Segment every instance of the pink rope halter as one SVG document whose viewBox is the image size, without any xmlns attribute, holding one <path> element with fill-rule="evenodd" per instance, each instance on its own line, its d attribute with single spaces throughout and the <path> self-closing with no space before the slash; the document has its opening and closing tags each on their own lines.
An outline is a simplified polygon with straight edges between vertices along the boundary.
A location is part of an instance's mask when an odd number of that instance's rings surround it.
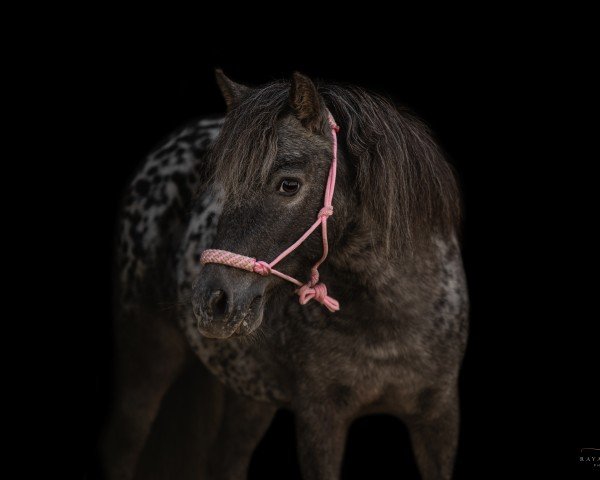
<svg viewBox="0 0 600 480">
<path fill-rule="evenodd" d="M 328 295 L 326 285 L 319 282 L 319 275 L 318 268 L 325 260 L 328 254 L 327 220 L 333 213 L 332 201 L 335 187 L 337 164 L 337 133 L 340 129 L 329 112 L 328 119 L 332 131 L 333 143 L 333 155 L 325 191 L 324 205 L 319 212 L 315 223 L 294 243 L 269 263 L 227 251 L 215 249 L 206 249 L 201 256 L 201 264 L 213 263 L 226 265 L 252 272 L 265 276 L 272 274 L 290 282 L 300 287 L 296 291 L 299 297 L 299 304 L 304 305 L 314 299 L 322 304 L 331 312 L 339 311 L 339 302 Z M 300 246 L 315 230 L 320 224 L 322 228 L 323 252 L 321 258 L 312 266 L 310 280 L 305 284 L 273 268 L 283 259 Z"/>
</svg>

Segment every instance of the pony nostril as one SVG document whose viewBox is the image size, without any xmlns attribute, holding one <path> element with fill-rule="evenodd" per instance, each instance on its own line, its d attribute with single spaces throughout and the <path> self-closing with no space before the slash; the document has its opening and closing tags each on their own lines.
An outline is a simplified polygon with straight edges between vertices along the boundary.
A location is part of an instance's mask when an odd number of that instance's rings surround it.
<svg viewBox="0 0 600 480">
<path fill-rule="evenodd" d="M 225 292 L 221 290 L 216 291 L 212 292 L 208 302 L 208 306 L 211 313 L 214 318 L 222 317 L 226 314 L 227 310 L 227 296 Z"/>
</svg>

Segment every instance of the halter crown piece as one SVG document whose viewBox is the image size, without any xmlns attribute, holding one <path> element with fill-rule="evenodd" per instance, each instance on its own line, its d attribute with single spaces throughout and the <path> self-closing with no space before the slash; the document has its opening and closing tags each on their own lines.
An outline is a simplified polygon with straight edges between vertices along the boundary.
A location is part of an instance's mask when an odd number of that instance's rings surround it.
<svg viewBox="0 0 600 480">
<path fill-rule="evenodd" d="M 213 263 L 225 265 L 256 273 L 263 276 L 275 275 L 300 287 L 296 291 L 299 297 L 299 304 L 304 305 L 314 299 L 324 305 L 329 311 L 334 312 L 339 310 L 339 302 L 328 295 L 326 285 L 319 282 L 319 275 L 318 268 L 325 260 L 328 254 L 327 220 L 333 213 L 332 201 L 335 187 L 337 164 L 337 134 L 339 127 L 328 111 L 328 119 L 332 134 L 333 144 L 333 154 L 326 186 L 323 206 L 318 213 L 317 219 L 309 229 L 294 243 L 269 263 L 224 250 L 212 249 L 204 250 L 201 256 L 201 264 Z M 305 284 L 273 268 L 278 263 L 301 245 L 320 224 L 322 229 L 323 252 L 321 258 L 312 266 L 310 280 Z"/>
</svg>

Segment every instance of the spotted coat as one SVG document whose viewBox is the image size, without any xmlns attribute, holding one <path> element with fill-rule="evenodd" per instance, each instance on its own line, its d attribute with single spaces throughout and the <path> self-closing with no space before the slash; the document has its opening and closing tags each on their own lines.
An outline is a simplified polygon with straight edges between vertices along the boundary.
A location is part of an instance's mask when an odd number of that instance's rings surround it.
<svg viewBox="0 0 600 480">
<path fill-rule="evenodd" d="M 159 148 L 149 154 L 132 180 L 125 194 L 120 219 L 117 264 L 120 288 L 119 308 L 134 309 L 138 302 L 150 302 L 161 308 L 178 308 L 180 326 L 194 352 L 214 374 L 236 391 L 260 400 L 285 401 L 290 400 L 277 383 L 266 375 L 262 363 L 270 361 L 261 356 L 257 344 L 243 339 L 220 342 L 199 335 L 189 303 L 191 285 L 200 268 L 199 256 L 203 250 L 209 247 L 214 238 L 222 203 L 219 192 L 214 189 L 201 190 L 203 163 L 207 149 L 217 136 L 223 121 L 222 116 L 197 120 L 173 133 Z"/>
<path fill-rule="evenodd" d="M 199 258 L 202 251 L 210 247 L 215 235 L 223 200 L 218 189 L 201 189 L 206 150 L 217 136 L 223 120 L 220 116 L 196 121 L 180 129 L 146 158 L 126 193 L 121 217 L 118 262 L 122 308 L 134 308 L 137 301 L 149 302 L 178 310 L 179 325 L 191 348 L 211 372 L 236 392 L 258 400 L 285 404 L 290 402 L 295 386 L 290 378 L 294 376 L 286 367 L 290 361 L 303 366 L 306 378 L 322 377 L 340 392 L 362 385 L 364 392 L 379 391 L 388 378 L 397 378 L 407 391 L 418 391 L 427 387 L 423 372 L 433 356 L 449 355 L 448 365 L 454 364 L 452 348 L 463 349 L 466 336 L 468 303 L 463 269 L 457 242 L 438 242 L 436 257 L 425 263 L 423 278 L 438 278 L 437 282 L 428 287 L 436 296 L 430 313 L 429 328 L 405 333 L 405 342 L 399 341 L 392 332 L 373 333 L 373 339 L 360 335 L 349 335 L 346 350 L 331 352 L 328 336 L 344 334 L 344 311 L 333 319 L 323 316 L 321 307 L 313 304 L 301 307 L 292 299 L 276 314 L 265 313 L 261 336 L 231 338 L 225 341 L 203 337 L 198 331 L 190 305 L 191 287 L 200 270 Z M 320 350 L 324 357 L 362 358 L 360 371 L 323 371 L 318 358 Z M 403 278 L 411 278 L 403 288 L 405 299 L 399 306 L 410 313 L 413 289 L 422 287 L 418 282 L 420 273 L 402 272 Z M 419 346 L 421 354 L 413 359 L 413 365 L 398 366 L 397 359 L 408 355 Z M 306 353 L 294 338 L 304 338 L 313 343 L 314 351 Z M 299 320 L 293 325 L 285 324 L 281 319 L 290 317 Z M 355 361 L 339 361 L 340 365 L 355 365 Z M 262 341 L 269 341 L 269 348 L 263 348 Z M 388 278 L 384 270 L 380 278 Z M 360 315 L 360 305 L 354 311 Z"/>
</svg>

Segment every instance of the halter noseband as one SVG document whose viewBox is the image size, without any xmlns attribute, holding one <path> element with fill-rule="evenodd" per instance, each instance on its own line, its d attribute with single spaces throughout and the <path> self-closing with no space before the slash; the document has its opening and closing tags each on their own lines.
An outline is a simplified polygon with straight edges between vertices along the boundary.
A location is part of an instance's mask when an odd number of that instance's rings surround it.
<svg viewBox="0 0 600 480">
<path fill-rule="evenodd" d="M 224 250 L 212 249 L 204 250 L 201 256 L 201 264 L 213 263 L 226 265 L 252 272 L 265 276 L 272 274 L 299 286 L 296 292 L 299 296 L 299 304 L 304 305 L 313 299 L 324 305 L 329 311 L 334 312 L 339 310 L 339 302 L 327 295 L 327 289 L 324 283 L 319 283 L 319 275 L 318 268 L 324 261 L 328 254 L 327 220 L 333 213 L 332 201 L 335 187 L 337 164 L 337 134 L 339 127 L 329 112 L 328 118 L 333 140 L 333 154 L 324 196 L 324 206 L 320 209 L 315 222 L 298 240 L 284 251 L 270 263 Z M 302 244 L 320 224 L 322 228 L 323 254 L 311 269 L 311 276 L 309 281 L 305 284 L 273 268 L 277 264 Z"/>
</svg>

